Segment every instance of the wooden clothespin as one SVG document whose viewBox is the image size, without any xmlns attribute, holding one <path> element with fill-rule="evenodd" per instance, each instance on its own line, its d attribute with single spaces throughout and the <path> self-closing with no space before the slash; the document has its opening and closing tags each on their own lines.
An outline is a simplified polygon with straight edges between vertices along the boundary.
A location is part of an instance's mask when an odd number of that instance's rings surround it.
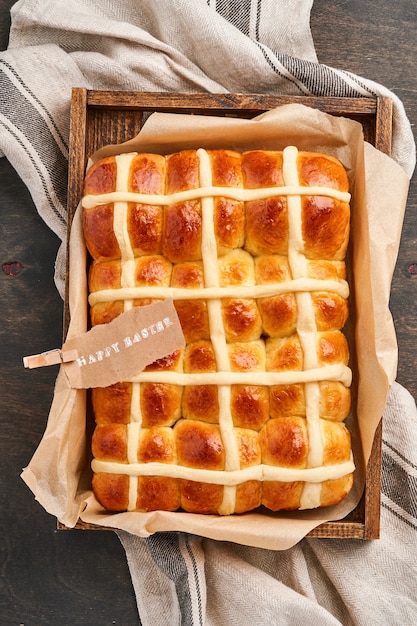
<svg viewBox="0 0 417 626">
<path fill-rule="evenodd" d="M 78 351 L 75 349 L 62 351 L 61 349 L 57 348 L 40 354 L 23 357 L 23 361 L 24 367 L 30 369 L 47 366 L 59 364 L 76 360 L 78 357 Z"/>
</svg>

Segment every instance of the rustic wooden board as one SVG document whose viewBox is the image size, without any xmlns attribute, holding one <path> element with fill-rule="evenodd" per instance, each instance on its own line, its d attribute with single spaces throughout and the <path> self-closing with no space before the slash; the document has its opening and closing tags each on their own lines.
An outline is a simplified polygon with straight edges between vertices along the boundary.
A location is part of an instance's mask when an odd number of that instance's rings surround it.
<svg viewBox="0 0 417 626">
<path fill-rule="evenodd" d="M 123 142 L 135 137 L 150 113 L 157 111 L 164 112 L 251 118 L 278 106 L 296 102 L 316 108 L 329 114 L 354 119 L 362 124 L 365 140 L 390 155 L 392 130 L 392 101 L 387 98 L 339 98 L 297 97 L 254 94 L 185 94 L 108 91 L 93 91 L 75 87 L 72 95 L 69 165 L 68 200 L 68 232 L 76 208 L 82 196 L 83 181 L 88 156 L 104 145 Z M 382 437 L 382 423 L 376 432 L 370 460 L 367 467 L 365 489 L 361 500 L 356 508 L 343 520 L 324 523 L 309 533 L 311 537 L 334 538 L 375 539 L 379 537 L 380 527 L 381 445 Z M 86 524 L 80 521 L 76 528 L 104 530 L 103 527 Z M 69 315 L 66 297 L 64 321 L 64 336 L 68 327 Z M 58 528 L 66 528 L 59 523 Z"/>
</svg>

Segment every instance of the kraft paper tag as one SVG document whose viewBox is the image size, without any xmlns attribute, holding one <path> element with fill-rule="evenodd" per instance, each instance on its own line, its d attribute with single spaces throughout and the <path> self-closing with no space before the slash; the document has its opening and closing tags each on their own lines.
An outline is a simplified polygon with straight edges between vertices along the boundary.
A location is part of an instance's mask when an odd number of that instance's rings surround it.
<svg viewBox="0 0 417 626">
<path fill-rule="evenodd" d="M 140 372 L 148 365 L 176 351 L 185 345 L 185 341 L 177 314 L 171 298 L 142 307 L 135 307 L 106 324 L 96 326 L 87 332 L 69 340 L 62 347 L 63 354 L 75 349 L 79 356 L 71 362 L 63 362 L 62 366 L 72 387 L 79 389 L 83 388 L 102 387 L 128 380 Z"/>
</svg>

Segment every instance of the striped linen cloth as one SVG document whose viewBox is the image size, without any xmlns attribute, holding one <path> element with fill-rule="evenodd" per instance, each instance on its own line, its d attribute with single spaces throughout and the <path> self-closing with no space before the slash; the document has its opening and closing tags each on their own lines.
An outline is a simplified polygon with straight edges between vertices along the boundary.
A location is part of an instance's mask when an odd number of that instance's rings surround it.
<svg viewBox="0 0 417 626">
<path fill-rule="evenodd" d="M 417 623 L 416 566 L 417 550 L 417 469 L 416 440 L 417 417 L 415 402 L 409 393 L 397 383 L 393 384 L 384 416 L 381 539 L 369 541 L 306 538 L 290 549 L 277 552 L 176 533 L 156 534 L 145 540 L 120 531 L 119 536 L 125 548 L 136 596 L 141 623 L 145 625 L 164 624 L 177 624 L 193 626 L 238 626 L 249 624 L 264 626 L 303 626 L 307 625 L 334 626 L 412 626 Z"/>
<path fill-rule="evenodd" d="M 64 242 L 66 231 L 66 194 L 70 99 L 72 86 L 102 89 L 161 91 L 267 93 L 297 95 L 362 97 L 377 94 L 390 96 L 394 101 L 393 157 L 411 178 L 415 164 L 415 148 L 411 129 L 400 100 L 384 87 L 366 79 L 318 63 L 309 27 L 312 0 L 136 0 L 97 2 L 93 0 L 21 0 L 13 6 L 9 48 L 0 54 L 0 152 L 7 157 L 28 187 L 40 216 Z M 138 623 L 146 625 L 226 625 L 255 623 L 259 625 L 332 625 L 417 624 L 417 412 L 414 400 L 405 388 L 394 382 L 384 415 L 381 539 L 373 542 L 326 539 L 305 539 L 286 551 L 275 552 L 178 533 L 157 534 L 145 540 L 120 531 L 119 536 L 125 550 L 138 605 Z M 63 245 L 56 261 L 56 287 L 63 293 L 65 260 Z"/>
</svg>

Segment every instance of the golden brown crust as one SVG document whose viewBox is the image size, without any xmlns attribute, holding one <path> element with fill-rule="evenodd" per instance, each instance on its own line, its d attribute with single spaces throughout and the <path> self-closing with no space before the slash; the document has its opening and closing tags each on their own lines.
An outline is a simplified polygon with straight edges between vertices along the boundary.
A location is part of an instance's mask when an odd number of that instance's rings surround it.
<svg viewBox="0 0 417 626">
<path fill-rule="evenodd" d="M 286 256 L 274 255 L 260 255 L 255 257 L 255 268 L 256 284 L 266 284 L 283 282 L 291 280 L 291 274 L 288 262 L 288 258 Z"/>
<path fill-rule="evenodd" d="M 120 250 L 113 229 L 113 209 L 112 205 L 104 205 L 97 208 L 93 211 L 84 212 L 83 226 L 85 239 L 90 253 L 95 260 L 108 259 L 114 259 L 120 257 Z"/>
<path fill-rule="evenodd" d="M 92 486 L 96 497 L 100 504 L 106 509 L 110 511 L 122 511 L 127 509 L 129 501 L 129 477 L 126 475 L 122 475 L 99 472 L 95 472 L 92 478 Z"/>
<path fill-rule="evenodd" d="M 192 513 L 213 514 L 217 514 L 223 501 L 224 487 L 219 485 L 187 480 L 184 479 L 180 481 L 181 501 L 181 507 L 184 511 Z"/>
<path fill-rule="evenodd" d="M 150 289 L 131 298 L 129 306 L 144 306 L 176 290 L 202 290 L 200 298 L 179 297 L 173 301 L 185 336 L 186 347 L 147 366 L 144 372 L 171 372 L 172 382 L 126 382 L 91 391 L 96 424 L 91 447 L 94 458 L 103 463 L 93 476 L 93 490 L 100 504 L 109 510 L 178 510 L 205 514 L 242 513 L 263 505 L 273 511 L 298 509 L 306 504 L 303 498 L 307 484 L 304 479 L 280 480 L 280 468 L 309 472 L 311 446 L 322 445 L 321 466 L 326 468 L 348 463 L 351 455 L 350 435 L 343 422 L 350 410 L 350 390 L 341 380 L 314 381 L 308 386 L 296 378 L 306 370 L 334 366 L 341 367 L 349 364 L 349 347 L 342 330 L 348 318 L 348 302 L 341 284 L 346 278 L 345 257 L 349 232 L 349 204 L 329 191 L 348 192 L 348 180 L 344 168 L 333 157 L 300 151 L 294 161 L 299 187 L 323 187 L 323 193 L 299 195 L 300 238 L 296 254 L 303 255 L 301 265 L 294 265 L 294 238 L 291 202 L 282 189 L 286 184 L 285 157 L 281 151 L 254 150 L 242 154 L 231 150 L 208 150 L 204 157 L 210 169 L 204 175 L 198 151 L 187 150 L 171 155 L 138 154 L 104 158 L 87 171 L 84 195 L 114 193 L 125 179 L 126 191 L 150 196 L 125 202 L 124 216 L 111 201 L 84 209 L 83 218 L 85 241 L 93 260 L 89 270 L 89 291 L 94 294 L 119 289 L 120 298 L 95 302 L 90 308 L 91 325 L 107 323 L 125 311 L 123 287 L 163 289 L 155 299 Z M 161 202 L 156 198 L 209 185 L 225 189 L 212 199 L 213 241 L 205 248 L 203 201 L 199 197 Z M 293 382 L 250 381 L 237 379 L 233 384 L 207 384 L 203 376 L 219 372 L 218 359 L 228 360 L 228 371 L 235 375 L 280 373 L 294 375 Z M 311 506 L 329 506 L 345 498 L 354 480 L 350 471 L 341 477 L 323 479 L 318 499 Z M 272 188 L 267 198 L 237 199 L 228 189 L 257 191 Z M 301 293 L 287 286 L 302 275 L 308 281 L 329 281 Z M 155 464 L 155 475 L 129 475 L 129 463 Z M 224 291 L 218 308 L 203 290 L 216 285 Z M 273 480 L 249 473 L 260 467 L 277 471 Z M 211 324 L 220 320 L 224 339 L 212 335 Z M 258 297 L 246 289 L 270 287 L 272 292 Z M 192 384 L 185 384 L 174 375 L 197 375 Z M 311 407 L 317 406 L 318 423 L 309 426 Z M 228 483 L 228 470 L 236 477 L 244 469 L 246 478 Z M 215 262 L 209 266 L 205 257 L 215 247 Z M 310 294 L 311 312 L 306 315 L 306 293 Z M 210 483 L 210 471 L 217 477 Z M 229 290 L 239 288 L 239 296 Z"/>
<path fill-rule="evenodd" d="M 87 246 L 93 258 L 95 259 L 108 258 L 106 259 L 117 258 L 120 254 L 120 250 L 113 229 L 113 205 L 109 204 L 97 208 L 93 211 L 83 212 L 83 219 L 84 235 Z M 114 157 L 108 157 L 93 165 L 89 170 L 84 182 L 84 193 L 89 194 L 108 193 L 114 191 L 116 187 L 116 166 Z"/>
<path fill-rule="evenodd" d="M 226 341 L 230 343 L 237 341 L 242 341 L 246 342 L 255 340 L 260 338 L 262 331 L 262 320 L 255 300 L 249 299 L 238 299 L 224 298 L 222 306 L 223 323 L 226 335 Z"/>
<path fill-rule="evenodd" d="M 245 212 L 244 203 L 227 197 L 218 197 L 214 203 L 214 228 L 219 254 L 224 254 L 229 250 L 243 247 L 244 242 L 245 232 Z M 242 175 L 240 165 L 240 154 L 236 152 L 223 150 L 217 150 L 215 151 L 208 151 L 211 165 L 212 175 L 212 182 L 214 186 L 239 188 L 243 187 Z"/>
<path fill-rule="evenodd" d="M 273 511 L 286 510 L 294 510 L 299 509 L 302 495 L 304 487 L 304 483 L 299 481 L 292 482 L 270 481 L 265 481 L 262 488 L 262 504 Z"/>
<path fill-rule="evenodd" d="M 348 317 L 348 304 L 346 300 L 337 294 L 329 292 L 315 292 L 312 297 L 313 306 L 314 306 L 316 326 L 319 331 L 324 331 L 334 329 L 340 329 L 344 327 Z"/>
<path fill-rule="evenodd" d="M 172 426 L 181 416 L 181 400 L 183 391 L 181 386 L 161 383 L 144 383 L 141 385 L 140 406 L 143 427 L 160 426 Z"/>
<path fill-rule="evenodd" d="M 351 403 L 350 391 L 341 383 L 337 381 L 327 381 L 319 383 L 319 413 L 321 418 L 330 420 L 343 421 L 349 414 Z M 269 396 L 269 409 L 271 417 L 284 417 L 287 415 L 296 415 L 301 416 L 306 414 L 304 386 L 301 384 L 292 384 L 290 385 L 274 385 L 270 387 Z"/>
<path fill-rule="evenodd" d="M 282 255 L 286 253 L 288 246 L 288 229 L 287 202 L 284 197 L 277 196 L 266 200 L 248 202 L 246 208 L 246 234 L 245 249 L 253 255 L 266 254 L 275 254 Z"/>
<path fill-rule="evenodd" d="M 259 299 L 258 304 L 261 316 L 264 333 L 272 337 L 288 337 L 296 332 L 297 317 L 297 308 L 296 299 L 294 294 L 289 293 L 277 296 Z"/>
<path fill-rule="evenodd" d="M 270 414 L 271 418 L 275 418 L 289 416 L 300 416 L 305 415 L 305 402 L 304 385 L 300 384 L 291 384 L 287 385 L 275 385 L 270 387 Z"/>
<path fill-rule="evenodd" d="M 154 372 L 161 371 L 168 371 L 177 372 L 182 371 L 182 365 L 183 355 L 182 350 L 178 350 L 161 358 L 155 361 L 151 364 L 146 366 L 144 370 L 145 372 L 154 371 Z"/>
<path fill-rule="evenodd" d="M 173 463 L 177 460 L 174 434 L 172 429 L 167 427 L 156 426 L 151 428 L 143 428 L 141 432 L 139 442 L 137 454 L 138 461 L 142 463 L 156 462 L 165 463 Z"/>
<path fill-rule="evenodd" d="M 211 385 L 187 385 L 184 389 L 183 393 L 182 408 L 182 413 L 184 418 L 192 420 L 209 421 L 207 422 L 218 423 L 219 415 L 219 407 L 217 386 Z"/>
<path fill-rule="evenodd" d="M 238 427 L 245 428 L 249 428 L 258 431 L 269 418 L 270 414 L 269 397 L 269 392 L 268 388 L 264 386 L 242 385 L 233 385 L 231 389 L 231 395 L 230 408 L 233 424 Z"/>
<path fill-rule="evenodd" d="M 353 485 L 353 474 L 349 474 L 338 479 L 324 481 L 322 484 L 322 491 L 321 496 L 322 506 L 332 506 L 337 504 L 347 496 Z"/>
<path fill-rule="evenodd" d="M 184 358 L 184 372 L 189 373 L 195 372 L 199 373 L 216 372 L 216 361 L 215 356 L 211 342 L 208 341 L 201 340 L 187 345 L 185 349 Z"/>
<path fill-rule="evenodd" d="M 180 490 L 179 481 L 173 478 L 156 476 L 143 476 L 138 478 L 137 499 L 135 505 L 135 509 L 141 511 L 153 511 L 157 510 L 174 511 L 178 509 L 181 505 Z"/>
<path fill-rule="evenodd" d="M 127 454 L 127 430 L 126 425 L 109 423 L 107 424 L 97 425 L 93 434 L 92 441 L 92 452 L 94 457 L 99 458 L 104 461 L 127 463 L 128 459 Z"/>
<path fill-rule="evenodd" d="M 236 342 L 227 345 L 228 356 L 230 365 L 230 371 L 235 372 L 265 371 L 265 350 L 263 342 L 260 339 L 259 341 L 245 342 Z"/>
<path fill-rule="evenodd" d="M 177 447 L 177 452 L 179 464 L 188 467 L 216 470 L 224 470 L 225 460 L 224 449 L 218 425 L 214 425 L 206 423 L 188 420 L 179 420 L 174 428 Z"/>
<path fill-rule="evenodd" d="M 306 197 L 303 202 L 303 235 L 306 254 L 308 258 L 315 259 L 327 258 L 337 260 L 342 260 L 346 254 L 347 236 L 347 231 L 349 227 L 349 212 L 343 203 L 333 199 L 322 196 Z"/>
<path fill-rule="evenodd" d="M 268 465 L 297 468 L 305 468 L 307 463 L 308 445 L 308 438 L 306 420 L 301 417 L 284 417 L 286 418 L 271 419 L 263 428 L 260 434 L 262 453 L 262 462 Z"/>
<path fill-rule="evenodd" d="M 91 393 L 93 410 L 94 410 L 95 420 L 97 424 L 108 424 L 112 423 L 119 424 L 126 424 L 130 422 L 131 400 L 131 385 L 126 382 L 120 382 L 107 387 L 99 388 L 93 388 Z"/>
<path fill-rule="evenodd" d="M 248 481 L 236 486 L 235 513 L 240 514 L 258 508 L 262 503 L 262 483 L 259 481 Z"/>
<path fill-rule="evenodd" d="M 348 389 L 342 384 L 336 381 L 327 381 L 319 383 L 320 395 L 320 414 L 323 419 L 342 421 L 348 416 L 351 406 L 351 395 Z"/>
</svg>

